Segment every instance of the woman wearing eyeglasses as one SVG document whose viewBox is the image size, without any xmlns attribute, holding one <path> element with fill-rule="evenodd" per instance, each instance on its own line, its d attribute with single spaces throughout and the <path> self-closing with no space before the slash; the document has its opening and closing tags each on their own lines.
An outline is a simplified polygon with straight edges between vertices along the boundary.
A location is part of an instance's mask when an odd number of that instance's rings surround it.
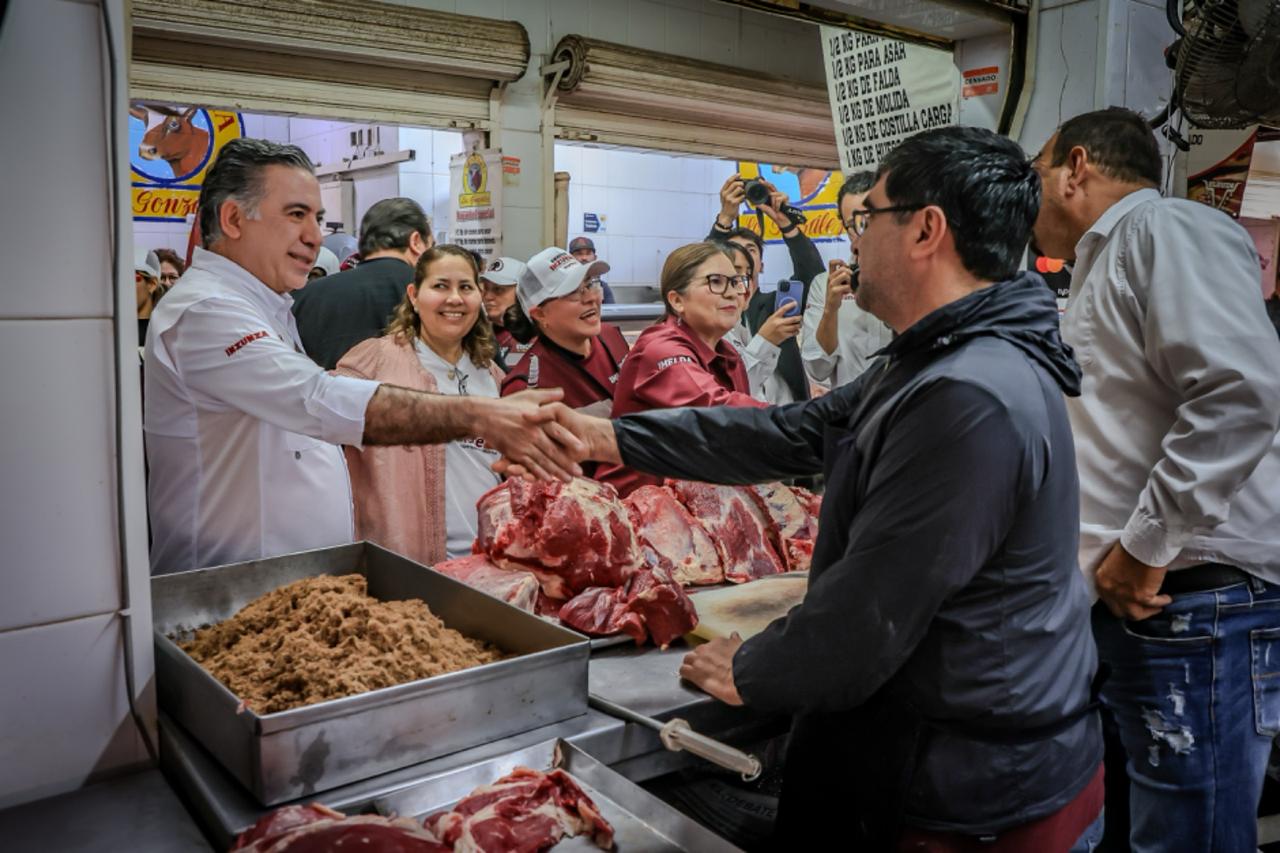
<svg viewBox="0 0 1280 853">
<path fill-rule="evenodd" d="M 437 245 L 423 254 L 416 264 L 414 282 L 409 284 L 384 336 L 363 341 L 345 354 L 335 372 L 403 387 L 447 395 L 498 397 L 501 373 L 494 362 L 497 347 L 489 320 L 484 316 L 477 263 L 468 251 L 456 245 Z M 501 481 L 490 467 L 499 456 L 476 438 L 436 445 L 345 448 L 353 493 L 357 538 L 368 539 L 426 565 L 468 554 L 476 535 L 478 498 Z"/>
<path fill-rule="evenodd" d="M 531 388 L 561 388 L 564 392 L 563 404 L 594 415 L 607 416 L 611 408 L 619 373 L 628 352 L 626 341 L 616 327 L 601 322 L 602 289 L 600 276 L 610 268 L 601 260 L 585 266 L 562 249 L 550 247 L 530 259 L 520 277 L 516 292 L 520 306 L 537 328 L 539 338 L 509 371 L 502 383 L 503 396 Z"/>
<path fill-rule="evenodd" d="M 680 247 L 667 258 L 660 277 L 660 289 L 667 316 L 640 334 L 619 377 L 611 418 L 657 408 L 722 405 L 763 407 L 767 404 L 751 396 L 747 373 L 737 350 L 725 336 L 737 325 L 746 300 L 749 279 L 736 270 L 729 252 L 709 241 Z M 660 483 L 660 479 L 623 466 L 607 465 L 599 469 L 596 479 L 613 484 L 624 497 L 640 485 Z"/>
</svg>

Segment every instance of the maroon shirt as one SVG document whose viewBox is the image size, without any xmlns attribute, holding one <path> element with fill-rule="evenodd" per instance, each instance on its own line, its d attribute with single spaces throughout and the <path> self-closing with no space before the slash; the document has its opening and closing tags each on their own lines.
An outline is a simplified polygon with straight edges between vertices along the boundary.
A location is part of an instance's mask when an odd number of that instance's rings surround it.
<svg viewBox="0 0 1280 853">
<path fill-rule="evenodd" d="M 627 357 L 628 348 L 622 333 L 614 326 L 603 323 L 600 334 L 593 340 L 590 356 L 584 357 L 560 346 L 542 334 L 502 381 L 501 394 L 505 396 L 530 388 L 563 388 L 565 405 L 576 409 L 613 398 L 620 370 Z"/>
<path fill-rule="evenodd" d="M 637 340 L 620 374 L 613 400 L 612 417 L 661 408 L 722 405 L 764 407 L 768 405 L 750 395 L 747 373 L 736 348 L 725 339 L 718 340 L 715 350 L 709 347 L 684 324 L 669 317 L 645 330 Z M 614 485 L 623 497 L 641 485 L 660 483 L 660 479 L 624 466 L 601 465 L 595 478 Z"/>
</svg>

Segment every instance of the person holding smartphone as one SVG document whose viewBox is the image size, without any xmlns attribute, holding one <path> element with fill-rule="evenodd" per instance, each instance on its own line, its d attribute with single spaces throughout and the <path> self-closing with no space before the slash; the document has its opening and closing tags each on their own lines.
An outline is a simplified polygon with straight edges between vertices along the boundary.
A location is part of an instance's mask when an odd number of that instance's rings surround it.
<svg viewBox="0 0 1280 853">
<path fill-rule="evenodd" d="M 801 328 L 800 318 L 790 319 L 776 306 L 773 294 L 760 292 L 759 281 L 764 269 L 764 243 L 761 235 L 752 230 L 736 226 L 737 214 L 746 199 L 745 181 L 736 173 L 728 177 L 720 192 L 722 207 L 707 239 L 737 244 L 748 253 L 751 261 L 750 281 L 745 300 L 741 329 L 735 329 L 731 338 L 741 353 L 751 380 L 753 395 L 767 403 L 782 404 L 810 398 L 809 385 L 797 341 Z M 802 284 L 796 296 L 802 312 L 806 303 L 808 283 L 824 269 L 822 259 L 813 243 L 787 211 L 788 197 L 769 182 L 762 180 L 761 185 L 770 192 L 768 204 L 759 204 L 757 209 L 776 223 L 791 256 L 793 270 L 789 279 Z"/>
<path fill-rule="evenodd" d="M 838 190 L 837 207 L 850 243 L 849 262 L 834 259 L 828 263 L 828 271 L 816 277 L 810 286 L 808 303 L 805 307 L 800 349 L 806 371 L 812 380 L 835 389 L 855 379 L 869 366 L 872 356 L 893 341 L 893 331 L 879 319 L 859 306 L 854 298 L 857 274 L 856 257 L 861 228 L 865 227 L 865 218 L 854 212 L 863 208 L 864 199 L 876 180 L 873 172 L 865 171 L 850 175 Z"/>
</svg>

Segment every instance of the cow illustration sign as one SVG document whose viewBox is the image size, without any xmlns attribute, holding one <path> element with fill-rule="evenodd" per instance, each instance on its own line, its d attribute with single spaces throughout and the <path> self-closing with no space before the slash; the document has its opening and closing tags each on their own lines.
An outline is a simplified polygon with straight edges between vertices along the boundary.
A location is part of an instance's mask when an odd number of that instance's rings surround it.
<svg viewBox="0 0 1280 853">
<path fill-rule="evenodd" d="M 134 102 L 129 109 L 129 132 L 133 217 L 140 221 L 182 222 L 195 212 L 205 171 L 223 145 L 230 140 L 244 135 L 242 116 L 236 112 L 205 109 L 193 106 L 148 104 Z"/>
</svg>

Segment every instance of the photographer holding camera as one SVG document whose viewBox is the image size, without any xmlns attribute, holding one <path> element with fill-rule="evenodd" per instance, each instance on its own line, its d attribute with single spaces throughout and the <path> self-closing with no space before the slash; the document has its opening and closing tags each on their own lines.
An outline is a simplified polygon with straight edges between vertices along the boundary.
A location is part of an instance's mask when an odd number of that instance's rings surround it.
<svg viewBox="0 0 1280 853">
<path fill-rule="evenodd" d="M 825 267 L 814 243 L 798 228 L 802 218 L 788 203 L 787 196 L 769 182 L 759 179 L 745 180 L 736 172 L 727 179 L 720 192 L 721 208 L 707 239 L 737 244 L 746 250 L 752 261 L 751 281 L 742 320 L 742 333 L 737 336 L 745 365 L 751 378 L 753 395 L 769 403 L 781 404 L 809 399 L 809 386 L 796 337 L 800 330 L 809 284 Z M 760 293 L 759 278 L 763 270 L 763 238 L 753 230 L 736 226 L 738 212 L 745 201 L 776 223 L 791 256 L 793 271 L 789 278 L 803 283 L 803 287 L 796 297 L 798 311 L 776 307 L 773 293 Z"/>
</svg>

